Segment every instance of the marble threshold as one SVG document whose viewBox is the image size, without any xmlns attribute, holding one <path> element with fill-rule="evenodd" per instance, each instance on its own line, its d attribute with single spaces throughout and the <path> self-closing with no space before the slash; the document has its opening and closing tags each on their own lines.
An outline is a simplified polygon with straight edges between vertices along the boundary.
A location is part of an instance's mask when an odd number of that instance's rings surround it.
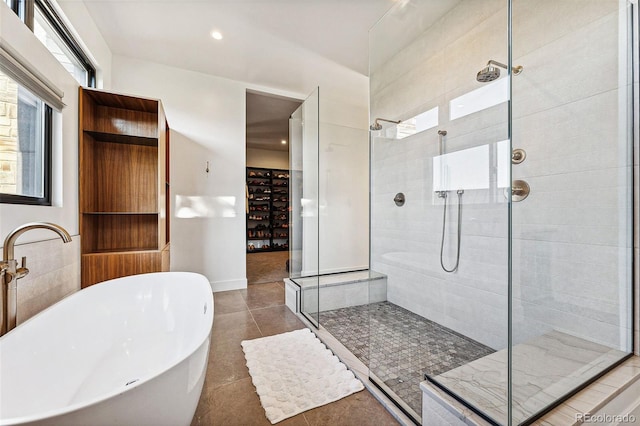
<svg viewBox="0 0 640 426">
<path fill-rule="evenodd" d="M 556 331 L 551 332 L 515 346 L 513 352 L 513 398 L 512 410 L 513 424 L 519 424 L 541 411 L 571 391 L 625 357 L 626 353 Z M 440 384 L 475 407 L 500 424 L 507 424 L 507 353 L 505 349 L 439 375 L 433 378 Z M 533 424 L 565 425 L 576 424 L 580 414 L 593 413 L 640 378 L 640 358 L 632 357 L 539 419 Z M 487 424 L 469 410 L 429 382 L 423 382 L 421 386 L 428 394 L 435 395 L 443 404 L 455 407 L 459 418 L 470 424 Z"/>
</svg>

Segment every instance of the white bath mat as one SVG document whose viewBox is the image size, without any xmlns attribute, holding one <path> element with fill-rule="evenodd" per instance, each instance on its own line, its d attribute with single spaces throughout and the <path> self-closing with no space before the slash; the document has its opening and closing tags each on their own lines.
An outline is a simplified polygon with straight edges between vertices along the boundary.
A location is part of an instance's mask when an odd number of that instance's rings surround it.
<svg viewBox="0 0 640 426">
<path fill-rule="evenodd" d="M 244 341 L 241 343 L 252 379 L 267 417 L 273 424 L 302 412 L 337 400 L 364 389 L 363 385 L 345 365 L 307 328 L 273 336 Z"/>
</svg>

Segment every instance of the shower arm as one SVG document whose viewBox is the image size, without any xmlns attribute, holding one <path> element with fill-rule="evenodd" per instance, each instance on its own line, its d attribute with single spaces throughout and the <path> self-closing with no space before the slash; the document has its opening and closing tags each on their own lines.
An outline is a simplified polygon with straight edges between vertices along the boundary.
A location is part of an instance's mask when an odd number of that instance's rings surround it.
<svg viewBox="0 0 640 426">
<path fill-rule="evenodd" d="M 508 70 L 509 68 L 508 66 L 500 62 L 491 59 L 487 62 L 487 66 L 492 65 L 494 65 L 502 68 Z M 512 71 L 514 75 L 517 75 L 521 73 L 523 69 L 524 68 L 520 65 L 512 67 Z"/>
<path fill-rule="evenodd" d="M 380 124 L 377 122 L 382 121 L 387 122 L 395 124 L 398 124 L 402 121 L 400 120 L 392 120 L 381 118 L 376 118 L 374 122 L 376 123 L 374 124 Z"/>
<path fill-rule="evenodd" d="M 487 63 L 487 65 L 491 65 L 492 64 L 500 67 L 506 69 L 508 69 L 508 66 L 500 62 L 493 60 L 489 60 Z"/>
<path fill-rule="evenodd" d="M 401 120 L 392 120 L 381 118 L 377 118 L 373 121 L 375 123 L 370 126 L 370 130 L 375 131 L 382 130 L 382 125 L 378 122 L 381 121 L 388 122 L 390 123 L 397 124 L 401 123 Z"/>
</svg>

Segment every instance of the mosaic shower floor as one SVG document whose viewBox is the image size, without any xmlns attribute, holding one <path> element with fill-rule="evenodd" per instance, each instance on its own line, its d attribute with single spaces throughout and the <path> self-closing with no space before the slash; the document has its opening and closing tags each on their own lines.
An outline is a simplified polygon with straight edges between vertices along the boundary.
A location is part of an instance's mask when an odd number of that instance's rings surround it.
<svg viewBox="0 0 640 426">
<path fill-rule="evenodd" d="M 435 376 L 495 352 L 494 350 L 454 331 L 389 302 L 382 302 L 373 304 L 344 308 L 320 313 L 320 323 L 328 331 L 358 358 L 401 399 L 419 415 L 421 415 L 421 391 L 418 384 L 424 380 L 424 373 Z"/>
</svg>

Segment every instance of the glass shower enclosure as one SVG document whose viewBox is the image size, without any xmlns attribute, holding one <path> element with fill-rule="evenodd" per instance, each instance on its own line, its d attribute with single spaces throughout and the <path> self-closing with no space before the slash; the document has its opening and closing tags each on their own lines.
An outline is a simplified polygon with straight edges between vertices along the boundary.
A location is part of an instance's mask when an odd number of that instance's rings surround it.
<svg viewBox="0 0 640 426">
<path fill-rule="evenodd" d="M 364 357 L 372 380 L 418 422 L 422 422 L 420 382 L 424 380 L 456 398 L 492 424 L 511 425 L 531 423 L 568 395 L 625 359 L 632 352 L 633 158 L 633 18 L 638 12 L 634 1 L 620 0 L 410 0 L 397 3 L 370 31 L 370 269 L 386 277 L 386 301 L 375 301 L 341 318 L 365 318 L 368 346 Z"/>
<path fill-rule="evenodd" d="M 289 223 L 290 229 L 290 253 L 289 276 L 300 288 L 299 310 L 314 326 L 319 327 L 319 243 L 320 239 L 319 228 L 319 131 L 320 127 L 319 116 L 320 90 L 316 88 L 292 114 L 289 121 L 290 157 L 290 179 L 289 196 L 291 207 Z"/>
</svg>

